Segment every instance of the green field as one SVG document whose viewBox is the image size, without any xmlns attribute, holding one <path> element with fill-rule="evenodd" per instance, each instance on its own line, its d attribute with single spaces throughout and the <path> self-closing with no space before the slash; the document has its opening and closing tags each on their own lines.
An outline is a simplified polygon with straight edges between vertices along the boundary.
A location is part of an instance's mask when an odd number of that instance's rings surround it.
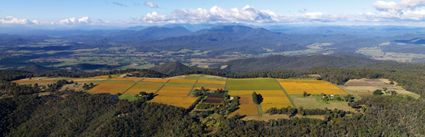
<svg viewBox="0 0 425 137">
<path fill-rule="evenodd" d="M 136 97 L 137 96 L 126 94 L 122 94 L 124 95 L 120 95 L 119 98 L 121 100 L 127 100 L 131 102 L 131 101 L 135 101 L 139 99 Z"/>
<path fill-rule="evenodd" d="M 290 98 L 293 100 L 296 107 L 301 107 L 307 109 L 336 109 L 354 112 L 354 109 L 349 106 L 348 106 L 347 102 L 343 101 L 330 101 L 326 102 L 322 100 L 320 95 L 313 95 L 306 97 L 305 97 L 302 95 L 290 95 Z"/>
<path fill-rule="evenodd" d="M 248 79 L 228 79 L 227 82 L 226 89 L 231 91 L 232 90 L 281 90 L 279 83 L 277 83 L 275 79 L 269 78 L 250 78 Z"/>
</svg>

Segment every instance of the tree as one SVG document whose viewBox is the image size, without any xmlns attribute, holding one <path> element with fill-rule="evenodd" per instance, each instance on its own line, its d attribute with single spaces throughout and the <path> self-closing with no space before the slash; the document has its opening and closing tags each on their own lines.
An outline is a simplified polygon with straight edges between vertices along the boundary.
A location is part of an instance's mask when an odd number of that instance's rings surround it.
<svg viewBox="0 0 425 137">
<path fill-rule="evenodd" d="M 378 89 L 374 91 L 373 94 L 374 95 L 379 96 L 385 94 L 381 91 L 383 90 Z"/>
<path fill-rule="evenodd" d="M 139 97 L 144 98 L 142 99 L 149 101 L 147 100 L 151 100 L 158 94 L 153 93 L 149 93 L 142 91 L 139 93 Z"/>
<path fill-rule="evenodd" d="M 303 96 L 306 97 L 310 96 L 311 94 L 308 93 L 304 91 Z"/>
<path fill-rule="evenodd" d="M 257 92 L 253 92 L 252 96 L 254 103 L 258 104 L 258 105 L 262 103 L 263 99 L 262 95 L 260 94 L 255 93 Z"/>
</svg>

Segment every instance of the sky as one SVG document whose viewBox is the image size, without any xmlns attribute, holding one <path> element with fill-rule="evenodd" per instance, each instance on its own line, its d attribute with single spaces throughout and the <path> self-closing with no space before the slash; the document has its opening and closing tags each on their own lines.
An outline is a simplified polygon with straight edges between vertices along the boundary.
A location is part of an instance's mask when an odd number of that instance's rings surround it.
<svg viewBox="0 0 425 137">
<path fill-rule="evenodd" d="M 420 25 L 425 24 L 425 0 L 0 0 L 0 25 L 123 25 L 146 24 L 163 24 L 186 23 L 198 24 L 199 23 L 231 23 L 264 24 L 288 24 L 311 23 L 346 24 L 356 24 L 360 23 L 369 24 L 407 24 Z"/>
</svg>

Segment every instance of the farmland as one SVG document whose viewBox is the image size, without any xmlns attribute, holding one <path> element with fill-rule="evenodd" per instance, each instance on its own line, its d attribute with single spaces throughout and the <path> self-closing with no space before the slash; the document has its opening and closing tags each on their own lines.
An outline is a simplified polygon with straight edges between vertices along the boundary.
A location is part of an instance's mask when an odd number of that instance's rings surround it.
<svg viewBox="0 0 425 137">
<path fill-rule="evenodd" d="M 394 91 L 401 95 L 409 96 L 414 98 L 418 98 L 421 96 L 419 95 L 414 93 L 406 90 L 400 86 L 399 86 L 397 82 L 391 81 L 387 79 L 351 79 L 353 80 L 349 80 L 346 84 L 341 87 L 351 94 L 361 97 L 364 96 L 369 96 L 373 94 L 373 91 L 386 89 L 390 91 Z"/>
<path fill-rule="evenodd" d="M 338 109 L 348 111 L 355 111 L 344 101 L 337 101 L 333 100 L 329 101 L 323 101 L 321 97 L 323 94 L 341 97 L 348 95 L 345 90 L 335 85 L 325 81 L 309 79 L 285 79 L 263 78 L 249 78 L 239 79 L 197 74 L 195 75 L 187 75 L 165 78 L 145 78 L 127 77 L 124 75 L 116 75 L 112 77 L 104 76 L 100 76 L 88 78 L 49 78 L 43 77 L 14 81 L 19 84 L 41 84 L 45 85 L 50 84 L 62 79 L 71 80 L 77 82 L 76 86 L 81 83 L 94 83 L 97 85 L 86 92 L 95 94 L 102 93 L 119 94 L 121 99 L 132 101 L 137 100 L 137 96 L 140 92 L 153 93 L 157 94 L 150 102 L 170 105 L 185 108 L 192 107 L 199 98 L 193 96 L 192 92 L 196 89 L 208 89 L 210 90 L 223 89 L 228 91 L 228 95 L 235 97 L 239 97 L 239 108 L 231 115 L 239 114 L 244 115 L 249 119 L 271 119 L 274 117 L 284 117 L 282 116 L 270 115 L 265 112 L 272 108 L 286 108 L 291 107 L 295 108 L 316 109 Z M 263 99 L 260 104 L 254 103 L 252 96 L 254 92 L 261 95 Z M 310 96 L 302 95 L 307 92 Z M 66 85 L 67 88 L 73 85 Z"/>
<path fill-rule="evenodd" d="M 295 79 L 281 79 L 279 80 L 278 80 L 281 85 L 285 90 L 288 94 L 302 94 L 305 92 L 309 94 L 332 94 L 343 95 L 347 95 L 347 93 L 342 89 L 328 82 L 319 80 L 315 80 Z"/>
</svg>

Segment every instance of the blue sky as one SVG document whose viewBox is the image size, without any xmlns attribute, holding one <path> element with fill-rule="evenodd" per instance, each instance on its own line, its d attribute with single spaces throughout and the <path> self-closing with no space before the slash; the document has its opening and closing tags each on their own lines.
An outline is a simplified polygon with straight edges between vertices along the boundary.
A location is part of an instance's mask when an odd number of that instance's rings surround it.
<svg viewBox="0 0 425 137">
<path fill-rule="evenodd" d="M 11 24 L 15 23 L 26 24 L 76 24 L 83 23 L 87 24 L 104 23 L 118 24 L 135 23 L 183 23 L 188 22 L 193 23 L 227 22 L 268 23 L 309 22 L 407 22 L 421 23 L 425 18 L 425 11 L 423 7 L 425 4 L 425 0 L 320 0 L 2 0 L 0 7 L 0 24 Z M 413 5 L 413 8 L 406 5 Z"/>
<path fill-rule="evenodd" d="M 3 0 L 0 5 L 0 16 L 12 16 L 24 18 L 45 19 L 57 19 L 75 16 L 89 16 L 94 18 L 115 19 L 126 19 L 132 17 L 138 17 L 142 16 L 148 12 L 157 11 L 157 12 L 168 13 L 176 9 L 209 8 L 213 6 L 219 6 L 225 8 L 229 8 L 242 7 L 246 5 L 250 5 L 256 8 L 263 9 L 269 9 L 282 14 L 298 12 L 303 10 L 312 11 L 317 11 L 329 13 L 356 13 L 373 10 L 373 0 L 170 0 L 152 1 L 159 5 L 159 8 L 150 8 L 143 5 L 145 1 L 141 0 Z M 127 7 L 114 5 L 115 2 L 127 5 Z"/>
</svg>

